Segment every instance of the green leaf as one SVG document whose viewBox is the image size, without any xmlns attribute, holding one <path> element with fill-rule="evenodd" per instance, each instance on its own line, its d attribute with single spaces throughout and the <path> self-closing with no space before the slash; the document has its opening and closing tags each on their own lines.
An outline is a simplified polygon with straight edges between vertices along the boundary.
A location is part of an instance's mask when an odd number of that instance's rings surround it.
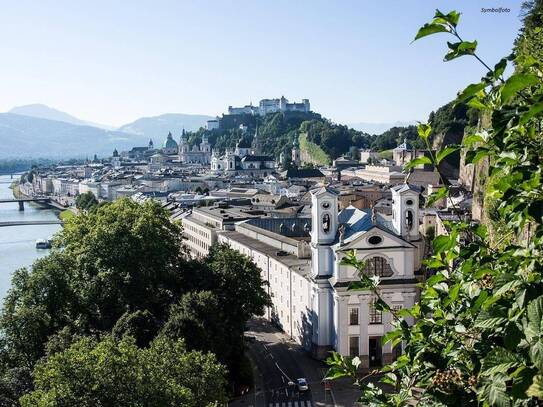
<svg viewBox="0 0 543 407">
<path fill-rule="evenodd" d="M 409 170 L 419 165 L 430 164 L 432 164 L 432 161 L 430 157 L 424 156 L 422 156 L 411 160 L 404 166 L 404 170 Z"/>
<path fill-rule="evenodd" d="M 474 325 L 474 327 L 485 329 L 495 329 L 499 326 L 507 322 L 507 319 L 502 317 L 493 317 L 495 318 L 490 318 L 484 319 L 477 321 Z"/>
<path fill-rule="evenodd" d="M 426 140 L 428 139 L 431 133 L 432 129 L 431 125 L 426 123 L 419 123 L 417 127 L 417 130 L 418 134 L 421 139 Z"/>
<path fill-rule="evenodd" d="M 529 355 L 532 362 L 541 372 L 543 369 L 543 342 L 540 340 L 538 340 L 530 346 Z"/>
<path fill-rule="evenodd" d="M 519 358 L 516 354 L 509 351 L 500 347 L 498 347 L 491 350 L 485 357 L 482 361 L 481 375 L 488 376 L 492 376 L 498 373 L 507 373 L 511 369 L 515 368 L 520 363 Z"/>
<path fill-rule="evenodd" d="M 448 195 L 448 188 L 446 187 L 440 187 L 437 191 L 431 194 L 428 198 L 426 204 L 427 207 L 431 207 L 434 203 L 444 198 Z"/>
<path fill-rule="evenodd" d="M 543 399 L 543 376 L 541 375 L 537 375 L 533 377 L 533 381 L 532 383 L 526 392 L 526 394 L 530 397 L 535 397 L 539 399 Z"/>
<path fill-rule="evenodd" d="M 444 56 L 444 61 L 449 61 L 464 55 L 474 55 L 477 45 L 477 41 L 470 42 L 468 41 L 461 41 L 463 42 L 452 43 L 448 42 L 449 52 Z"/>
<path fill-rule="evenodd" d="M 498 79 L 503 73 L 504 72 L 507 65 L 507 60 L 506 58 L 502 58 L 495 66 L 493 74 L 494 79 Z"/>
<path fill-rule="evenodd" d="M 451 236 L 441 235 L 435 238 L 432 243 L 433 250 L 435 254 L 441 253 L 452 248 L 457 243 L 451 239 Z"/>
<path fill-rule="evenodd" d="M 511 405 L 509 397 L 507 394 L 505 381 L 509 378 L 504 375 L 497 375 L 492 378 L 492 380 L 487 387 L 488 397 L 488 402 L 491 406 L 504 407 L 508 407 Z"/>
<path fill-rule="evenodd" d="M 528 111 L 521 115 L 519 122 L 520 124 L 524 124 L 526 123 L 535 116 L 542 112 L 543 110 L 543 102 L 539 102 L 533 105 L 532 105 Z"/>
<path fill-rule="evenodd" d="M 439 165 L 440 162 L 449 155 L 460 149 L 460 146 L 454 145 L 449 145 L 443 149 L 438 152 L 436 156 L 436 163 Z"/>
<path fill-rule="evenodd" d="M 468 106 L 479 110 L 484 110 L 489 108 L 488 106 L 481 102 L 481 100 L 477 97 L 473 97 L 475 98 L 470 99 L 467 103 Z"/>
<path fill-rule="evenodd" d="M 454 27 L 456 27 L 459 21 L 460 15 L 460 13 L 455 10 L 453 10 L 447 14 L 442 13 L 439 9 L 436 9 L 436 11 L 434 17 L 434 23 L 437 19 L 437 21 L 444 21 L 450 24 Z"/>
<path fill-rule="evenodd" d="M 460 284 L 457 283 L 450 288 L 448 297 L 446 298 L 444 302 L 444 306 L 447 306 L 453 302 L 457 299 L 460 291 Z"/>
<path fill-rule="evenodd" d="M 530 86 L 538 84 L 540 80 L 537 75 L 531 74 L 526 74 L 518 73 L 520 74 L 515 74 L 508 78 L 504 85 L 502 86 L 501 91 L 502 100 L 505 104 L 507 102 L 520 91 Z"/>
<path fill-rule="evenodd" d="M 470 134 L 472 135 L 465 136 L 463 139 L 463 145 L 467 147 L 471 146 L 477 143 L 484 143 L 485 141 L 485 139 L 479 134 Z"/>
<path fill-rule="evenodd" d="M 464 89 L 463 91 L 458 94 L 457 100 L 460 102 L 464 101 L 469 98 L 473 96 L 480 91 L 484 89 L 487 85 L 484 83 L 480 82 L 480 83 L 471 84 Z"/>
<path fill-rule="evenodd" d="M 467 164 L 477 164 L 480 160 L 489 155 L 489 150 L 485 148 L 477 148 L 479 149 L 469 151 L 466 153 L 465 162 Z"/>
<path fill-rule="evenodd" d="M 449 30 L 445 25 L 441 24 L 432 23 L 428 23 L 419 29 L 413 41 L 415 41 L 421 38 L 438 33 L 445 32 L 449 32 Z"/>
<path fill-rule="evenodd" d="M 396 339 L 400 337 L 402 333 L 401 330 L 392 330 L 385 334 L 382 339 L 382 343 L 383 345 Z"/>
<path fill-rule="evenodd" d="M 538 338 L 542 331 L 543 307 L 543 295 L 534 300 L 529 303 L 527 307 L 527 313 L 528 323 L 526 333 L 528 339 L 533 337 Z"/>
</svg>

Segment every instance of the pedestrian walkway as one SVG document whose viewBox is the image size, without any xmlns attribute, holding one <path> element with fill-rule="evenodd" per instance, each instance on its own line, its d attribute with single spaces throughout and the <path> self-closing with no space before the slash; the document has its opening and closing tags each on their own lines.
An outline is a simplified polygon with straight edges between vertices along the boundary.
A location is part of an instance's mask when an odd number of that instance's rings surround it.
<svg viewBox="0 0 543 407">
<path fill-rule="evenodd" d="M 269 402 L 268 407 L 313 407 L 311 401 L 291 401 L 287 402 L 280 402 L 270 403 Z"/>
</svg>

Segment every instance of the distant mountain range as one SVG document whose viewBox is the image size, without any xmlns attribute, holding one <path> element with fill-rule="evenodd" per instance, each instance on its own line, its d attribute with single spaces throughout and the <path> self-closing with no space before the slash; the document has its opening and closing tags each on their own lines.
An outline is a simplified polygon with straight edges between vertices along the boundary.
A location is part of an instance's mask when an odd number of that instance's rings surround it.
<svg viewBox="0 0 543 407">
<path fill-rule="evenodd" d="M 144 117 L 118 128 L 86 121 L 64 112 L 42 104 L 31 104 L 12 108 L 9 112 L 0 114 L 0 158 L 13 157 L 33 157 L 50 158 L 91 157 L 96 153 L 99 157 L 109 156 L 115 148 L 120 151 L 136 146 L 146 146 L 151 138 L 156 146 L 160 145 L 170 130 L 177 138 L 183 130 L 194 131 L 206 125 L 206 121 L 215 118 L 211 116 L 187 114 L 170 113 L 152 117 Z M 381 134 L 392 127 L 407 126 L 416 122 L 374 123 L 359 122 L 348 124 L 349 127 L 371 134 Z"/>
<path fill-rule="evenodd" d="M 147 137 L 115 131 L 100 129 L 96 127 L 81 125 L 76 125 L 64 122 L 8 113 L 0 113 L 0 158 L 15 157 L 68 158 L 82 158 L 87 157 L 92 158 L 94 154 L 101 156 L 110 156 L 114 149 L 125 150 L 137 145 L 146 146 L 148 141 Z"/>
<path fill-rule="evenodd" d="M 21 115 L 51 120 L 64 122 L 76 125 L 92 126 L 108 130 L 115 130 L 116 127 L 85 121 L 64 112 L 42 104 L 29 104 L 31 105 L 18 106 L 11 109 L 8 113 Z"/>
<path fill-rule="evenodd" d="M 181 134 L 182 130 L 193 131 L 205 126 L 207 120 L 214 119 L 214 117 L 205 115 L 179 114 L 175 113 L 170 113 L 152 117 L 143 117 L 131 123 L 119 127 L 118 130 L 123 132 L 141 135 L 154 139 L 155 144 L 159 137 L 161 141 L 170 131 L 175 135 Z"/>
<path fill-rule="evenodd" d="M 42 104 L 33 104 L 13 108 L 9 112 L 0 114 L 0 158 L 17 157 L 67 158 L 76 157 L 109 156 L 115 148 L 121 151 L 136 146 L 147 146 L 149 139 L 153 139 L 155 145 L 160 145 L 169 131 L 179 136 L 183 128 L 191 132 L 203 126 L 212 116 L 181 114 L 166 114 L 154 117 L 141 118 L 131 123 L 122 126 L 117 129 L 110 126 L 85 121 L 69 114 Z"/>
<path fill-rule="evenodd" d="M 372 135 L 377 134 L 375 135 L 381 134 L 393 127 L 405 127 L 411 125 L 415 125 L 416 121 L 406 122 L 397 121 L 392 123 L 376 123 L 360 122 L 347 124 L 347 126 L 352 128 Z"/>
</svg>

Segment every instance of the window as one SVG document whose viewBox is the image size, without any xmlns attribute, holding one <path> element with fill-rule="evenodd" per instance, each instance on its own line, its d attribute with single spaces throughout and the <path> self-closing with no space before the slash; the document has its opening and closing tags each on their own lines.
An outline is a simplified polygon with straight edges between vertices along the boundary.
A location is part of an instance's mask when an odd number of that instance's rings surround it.
<svg viewBox="0 0 543 407">
<path fill-rule="evenodd" d="M 369 259 L 366 262 L 365 272 L 370 275 L 373 275 L 383 277 L 389 277 L 393 275 L 393 271 L 388 262 L 384 257 L 377 256 Z"/>
<path fill-rule="evenodd" d="M 382 324 L 382 311 L 376 309 L 375 304 L 375 300 L 373 300 L 369 305 L 369 320 L 370 324 Z"/>
<path fill-rule="evenodd" d="M 327 233 L 330 231 L 330 215 L 328 214 L 324 214 L 322 220 L 322 227 L 324 232 Z"/>
<path fill-rule="evenodd" d="M 413 226 L 413 222 L 414 218 L 413 213 L 411 210 L 407 210 L 405 214 L 405 220 L 406 226 L 408 231 L 412 230 Z"/>
<path fill-rule="evenodd" d="M 376 245 L 381 243 L 382 242 L 382 238 L 380 236 L 376 235 L 368 238 L 368 242 L 373 245 Z"/>
<path fill-rule="evenodd" d="M 360 356 L 359 355 L 359 336 L 350 336 L 349 339 L 349 356 L 354 357 Z"/>
<path fill-rule="evenodd" d="M 359 309 L 357 308 L 350 308 L 349 311 L 349 324 L 352 325 L 359 325 Z"/>
</svg>

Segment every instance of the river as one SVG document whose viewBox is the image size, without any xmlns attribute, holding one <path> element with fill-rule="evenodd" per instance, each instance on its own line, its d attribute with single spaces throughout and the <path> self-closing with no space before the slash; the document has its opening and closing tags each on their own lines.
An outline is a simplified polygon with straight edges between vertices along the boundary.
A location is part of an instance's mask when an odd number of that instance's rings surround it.
<svg viewBox="0 0 543 407">
<path fill-rule="evenodd" d="M 31 266 L 35 260 L 47 254 L 50 250 L 38 249 L 34 248 L 36 239 L 45 239 L 53 235 L 60 229 L 61 225 L 32 225 L 30 226 L 18 226 L 0 227 L 0 301 L 4 298 L 10 286 L 12 273 L 18 268 Z M 57 212 L 51 209 L 44 209 L 34 204 L 29 204 L 25 203 L 25 211 L 19 211 L 18 203 L 0 203 L 0 221 L 21 220 L 27 221 L 36 220 L 50 220 L 57 219 Z M 11 180 L 9 175 L 0 175 L 0 199 L 13 198 L 12 190 L 9 188 Z"/>
</svg>

